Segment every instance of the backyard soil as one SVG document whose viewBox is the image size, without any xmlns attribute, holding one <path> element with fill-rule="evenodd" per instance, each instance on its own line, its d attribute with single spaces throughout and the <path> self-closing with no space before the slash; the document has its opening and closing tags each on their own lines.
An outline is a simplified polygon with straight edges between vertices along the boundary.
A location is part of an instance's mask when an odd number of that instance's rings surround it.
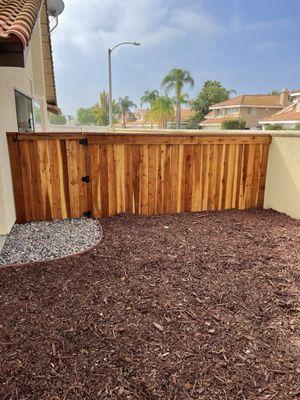
<svg viewBox="0 0 300 400">
<path fill-rule="evenodd" d="M 97 247 L 84 254 L 54 261 L 34 263 L 25 266 L 0 268 L 0 400 L 14 400 L 129 399 L 272 400 L 300 399 L 300 222 L 273 211 L 249 210 L 244 212 L 232 211 L 146 217 L 122 215 L 101 220 L 104 232 L 103 240 Z"/>
</svg>

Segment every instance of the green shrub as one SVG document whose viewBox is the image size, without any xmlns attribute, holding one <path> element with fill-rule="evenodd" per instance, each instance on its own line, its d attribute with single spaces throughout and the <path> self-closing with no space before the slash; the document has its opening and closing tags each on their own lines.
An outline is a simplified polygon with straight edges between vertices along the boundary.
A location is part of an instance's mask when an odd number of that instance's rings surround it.
<svg viewBox="0 0 300 400">
<path fill-rule="evenodd" d="M 240 120 L 228 120 L 222 122 L 221 129 L 237 130 L 241 130 L 245 129 L 246 125 L 246 121 Z"/>
<path fill-rule="evenodd" d="M 269 124 L 271 125 L 267 125 L 265 128 L 265 130 L 282 130 L 284 129 L 282 125 L 278 124 Z"/>
<path fill-rule="evenodd" d="M 294 129 L 298 131 L 300 131 L 300 123 L 298 123 L 296 124 Z"/>
</svg>

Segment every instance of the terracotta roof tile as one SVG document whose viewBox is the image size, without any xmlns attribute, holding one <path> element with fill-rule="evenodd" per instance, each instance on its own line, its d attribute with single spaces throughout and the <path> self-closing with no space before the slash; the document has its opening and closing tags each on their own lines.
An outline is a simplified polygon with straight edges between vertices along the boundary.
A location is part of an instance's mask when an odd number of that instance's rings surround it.
<svg viewBox="0 0 300 400">
<path fill-rule="evenodd" d="M 294 103 L 293 104 L 286 107 L 282 110 L 271 116 L 266 118 L 261 121 L 262 123 L 267 122 L 275 122 L 273 123 L 279 122 L 290 121 L 295 122 L 300 122 L 300 111 L 296 111 L 297 105 L 298 104 Z"/>
<path fill-rule="evenodd" d="M 190 118 L 194 116 L 196 112 L 195 111 L 190 109 L 186 109 L 182 108 L 181 111 L 181 122 L 187 122 Z"/>
<path fill-rule="evenodd" d="M 22 43 L 24 48 L 28 46 L 35 23 L 43 0 L 0 0 L 0 40 L 7 40 L 11 38 L 18 38 Z"/>
<path fill-rule="evenodd" d="M 258 95 L 241 95 L 231 99 L 229 99 L 220 103 L 214 104 L 211 108 L 225 107 L 232 106 L 232 107 L 239 106 L 274 106 L 283 107 L 280 103 L 280 96 L 272 95 L 256 94 Z"/>
</svg>

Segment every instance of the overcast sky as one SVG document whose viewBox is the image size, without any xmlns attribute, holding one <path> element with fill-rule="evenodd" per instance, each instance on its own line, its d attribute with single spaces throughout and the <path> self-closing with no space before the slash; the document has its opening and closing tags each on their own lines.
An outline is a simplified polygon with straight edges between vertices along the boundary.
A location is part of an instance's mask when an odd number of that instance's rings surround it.
<svg viewBox="0 0 300 400">
<path fill-rule="evenodd" d="M 53 33 L 52 38 L 57 93 L 59 105 L 64 113 L 75 115 L 78 108 L 91 106 L 97 102 L 99 92 L 108 88 L 107 69 L 107 49 L 121 41 L 138 41 L 142 43 L 142 47 L 126 46 L 118 48 L 113 54 L 113 98 L 127 95 L 139 105 L 140 99 L 146 89 L 160 89 L 161 80 L 171 68 L 178 67 L 188 69 L 194 78 L 197 87 L 189 93 L 191 97 L 197 94 L 205 80 L 212 79 L 221 81 L 226 88 L 236 89 L 239 94 L 263 93 L 275 89 L 299 89 L 300 82 L 300 0 L 102 0 L 65 0 L 65 10 L 59 18 L 59 25 Z"/>
</svg>

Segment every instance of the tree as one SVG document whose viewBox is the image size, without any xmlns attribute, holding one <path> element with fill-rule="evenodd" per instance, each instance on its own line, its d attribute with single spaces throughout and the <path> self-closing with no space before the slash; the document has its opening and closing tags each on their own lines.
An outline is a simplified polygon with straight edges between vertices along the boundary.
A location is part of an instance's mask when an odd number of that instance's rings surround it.
<svg viewBox="0 0 300 400">
<path fill-rule="evenodd" d="M 159 97 L 159 93 L 158 90 L 147 90 L 141 98 L 141 106 L 143 106 L 145 104 L 149 104 L 150 108 L 154 100 L 155 100 Z"/>
<path fill-rule="evenodd" d="M 165 77 L 162 82 L 162 85 L 166 90 L 167 95 L 171 91 L 175 91 L 176 107 L 176 129 L 180 128 L 181 113 L 182 95 L 183 86 L 187 85 L 192 88 L 194 87 L 194 81 L 192 77 L 188 71 L 177 68 L 171 70 Z"/>
<path fill-rule="evenodd" d="M 157 98 L 152 102 L 152 104 L 151 108 L 149 111 L 147 115 L 147 119 L 152 123 L 157 123 L 160 128 L 165 128 L 168 121 L 172 120 L 174 117 L 174 106 L 172 99 L 167 96 L 161 96 Z"/>
<path fill-rule="evenodd" d="M 136 106 L 134 102 L 127 96 L 119 98 L 118 106 L 119 108 L 119 113 L 122 117 L 123 125 L 124 128 L 126 128 L 126 115 L 127 113 L 131 113 L 131 108 L 136 108 Z"/>
<path fill-rule="evenodd" d="M 228 90 L 222 86 L 221 82 L 215 81 L 206 81 L 197 97 L 192 103 L 192 109 L 196 111 L 195 115 L 190 119 L 191 127 L 197 128 L 199 126 L 199 122 L 201 122 L 209 111 L 209 107 L 214 104 L 227 100 L 231 94 L 236 94 L 236 91 L 234 89 Z"/>
<path fill-rule="evenodd" d="M 77 111 L 77 121 L 78 121 L 80 125 L 97 125 L 97 118 L 95 106 L 91 106 L 93 107 L 85 108 L 79 108 Z"/>
<path fill-rule="evenodd" d="M 40 105 L 34 102 L 33 103 L 33 110 L 34 118 L 34 122 L 39 125 L 40 123 L 41 125 L 41 112 Z"/>
<path fill-rule="evenodd" d="M 100 93 L 99 97 L 99 101 L 97 104 L 95 108 L 95 112 L 96 116 L 97 124 L 101 126 L 108 126 L 109 124 L 109 93 L 104 90 Z M 112 101 L 113 117 L 119 112 L 119 108 L 115 101 L 115 100 Z"/>
<path fill-rule="evenodd" d="M 64 114 L 61 114 L 63 113 L 56 115 L 58 114 L 49 113 L 49 116 L 50 124 L 55 125 L 65 125 L 67 120 Z"/>
<path fill-rule="evenodd" d="M 276 90 L 273 90 L 267 94 L 275 96 L 280 96 L 280 91 Z"/>
<path fill-rule="evenodd" d="M 86 108 L 82 108 L 78 109 L 77 114 L 77 119 L 80 125 L 92 125 L 105 126 L 109 125 L 109 96 L 106 91 L 102 91 L 99 96 L 99 100 L 97 104 L 93 106 Z M 115 101 L 113 99 L 113 115 L 118 114 L 119 109 Z"/>
</svg>

